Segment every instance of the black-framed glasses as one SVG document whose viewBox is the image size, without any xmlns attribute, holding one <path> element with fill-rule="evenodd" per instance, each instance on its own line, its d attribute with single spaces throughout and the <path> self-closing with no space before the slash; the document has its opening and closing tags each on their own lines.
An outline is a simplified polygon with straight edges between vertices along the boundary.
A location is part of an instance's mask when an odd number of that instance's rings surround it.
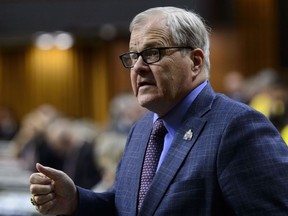
<svg viewBox="0 0 288 216">
<path fill-rule="evenodd" d="M 140 56 L 141 56 L 143 60 L 146 64 L 150 64 L 155 63 L 161 60 L 162 56 L 161 57 L 162 50 L 171 49 L 189 49 L 193 50 L 193 48 L 188 46 L 172 46 L 168 47 L 159 47 L 149 48 L 142 51 L 138 53 L 139 52 L 128 52 L 123 54 L 119 56 L 125 68 L 130 68 L 134 67 L 135 64 Z"/>
</svg>

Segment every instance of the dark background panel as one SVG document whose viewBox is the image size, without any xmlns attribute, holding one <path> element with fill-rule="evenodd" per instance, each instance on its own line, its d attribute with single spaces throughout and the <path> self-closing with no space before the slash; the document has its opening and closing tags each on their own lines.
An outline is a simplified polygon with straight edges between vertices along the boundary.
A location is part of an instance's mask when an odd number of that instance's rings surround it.
<svg viewBox="0 0 288 216">
<path fill-rule="evenodd" d="M 288 15 L 287 11 L 288 7 L 288 1 L 286 0 L 279 0 L 279 43 L 280 59 L 280 63 L 282 67 L 288 68 Z"/>
<path fill-rule="evenodd" d="M 83 34 L 91 34 L 96 33 L 98 28 L 107 23 L 115 25 L 119 32 L 127 33 L 127 28 L 132 18 L 138 13 L 150 7 L 163 6 L 177 6 L 194 10 L 207 20 L 209 24 L 214 25 L 214 23 L 231 21 L 231 10 L 227 10 L 227 7 L 231 7 L 231 1 L 226 0 L 222 1 L 204 0 L 155 0 L 151 1 L 111 0 L 96 0 L 92 1 L 84 0 L 45 0 L 11 0 L 3 1 L 0 1 L 0 37 L 10 37 L 25 36 L 40 31 L 50 31 L 61 30 L 76 31 Z"/>
</svg>

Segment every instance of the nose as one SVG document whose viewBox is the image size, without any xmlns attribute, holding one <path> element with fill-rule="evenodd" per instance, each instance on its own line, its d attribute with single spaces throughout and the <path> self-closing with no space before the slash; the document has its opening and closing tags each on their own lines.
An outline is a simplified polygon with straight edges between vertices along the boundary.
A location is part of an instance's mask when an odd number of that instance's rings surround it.
<svg viewBox="0 0 288 216">
<path fill-rule="evenodd" d="M 139 69 L 141 69 L 147 66 L 148 64 L 144 62 L 143 58 L 141 57 L 143 56 L 139 56 L 133 67 L 133 69 L 137 71 Z"/>
</svg>

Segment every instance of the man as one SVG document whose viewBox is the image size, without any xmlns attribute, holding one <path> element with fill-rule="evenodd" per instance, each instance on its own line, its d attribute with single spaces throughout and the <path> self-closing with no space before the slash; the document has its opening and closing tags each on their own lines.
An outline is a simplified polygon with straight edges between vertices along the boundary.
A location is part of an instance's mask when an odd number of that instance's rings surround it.
<svg viewBox="0 0 288 216">
<path fill-rule="evenodd" d="M 195 13 L 172 7 L 151 8 L 136 16 L 131 24 L 130 52 L 120 56 L 125 67 L 130 68 L 132 89 L 140 104 L 151 111 L 133 126 L 128 137 L 125 151 L 117 171 L 116 180 L 112 189 L 105 193 L 95 193 L 75 186 L 71 179 L 63 172 L 37 164 L 38 172 L 30 176 L 32 201 L 40 213 L 75 215 L 117 215 L 126 216 L 143 215 L 148 216 L 155 215 L 176 216 L 191 215 L 195 216 L 258 215 L 288 215 L 288 149 L 278 132 L 264 116 L 245 105 L 232 100 L 223 95 L 214 93 L 208 81 L 210 64 L 209 59 L 209 34 L 203 22 Z M 142 189 L 143 173 L 141 174 L 146 148 L 154 120 L 161 118 L 167 131 L 164 140 L 164 147 L 158 165 L 157 171 L 141 203 L 139 193 Z"/>
</svg>

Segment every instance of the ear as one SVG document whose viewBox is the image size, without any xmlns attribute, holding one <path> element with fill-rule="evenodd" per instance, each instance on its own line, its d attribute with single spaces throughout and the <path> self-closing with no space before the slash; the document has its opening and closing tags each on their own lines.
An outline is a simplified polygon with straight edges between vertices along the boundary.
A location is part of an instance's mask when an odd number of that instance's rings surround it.
<svg viewBox="0 0 288 216">
<path fill-rule="evenodd" d="M 192 50 L 191 55 L 191 60 L 193 61 L 192 70 L 194 72 L 198 74 L 201 70 L 203 66 L 204 62 L 204 52 L 199 48 L 195 48 L 197 49 Z"/>
</svg>

